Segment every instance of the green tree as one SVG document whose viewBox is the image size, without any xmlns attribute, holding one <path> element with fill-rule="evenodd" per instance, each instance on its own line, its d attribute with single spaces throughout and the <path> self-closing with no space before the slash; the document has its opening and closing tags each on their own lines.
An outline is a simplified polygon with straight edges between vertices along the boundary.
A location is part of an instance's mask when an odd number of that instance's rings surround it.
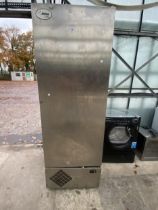
<svg viewBox="0 0 158 210">
<path fill-rule="evenodd" d="M 32 32 L 30 31 L 25 33 L 21 33 L 19 29 L 15 27 L 13 27 L 9 28 L 1 29 L 2 38 L 0 38 L 0 49 L 3 48 L 2 58 L 3 59 L 7 58 L 7 61 L 9 66 L 9 70 L 12 71 L 21 69 L 30 70 L 34 70 L 33 57 L 34 59 L 33 52 L 33 45 Z M 1 46 L 2 44 L 2 48 Z"/>
<path fill-rule="evenodd" d="M 26 70 L 30 70 L 30 69 L 33 65 L 33 57 L 34 59 L 33 52 L 33 45 L 32 32 L 26 32 L 28 33 L 24 33 L 18 36 L 17 42 L 18 42 L 17 54 L 19 59 L 22 61 L 23 61 L 23 65 L 25 66 Z"/>
</svg>

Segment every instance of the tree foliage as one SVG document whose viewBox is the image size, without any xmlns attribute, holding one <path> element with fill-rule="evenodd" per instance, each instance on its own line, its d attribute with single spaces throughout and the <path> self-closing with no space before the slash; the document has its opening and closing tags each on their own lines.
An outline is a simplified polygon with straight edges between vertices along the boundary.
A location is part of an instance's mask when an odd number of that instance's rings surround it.
<svg viewBox="0 0 158 210">
<path fill-rule="evenodd" d="M 1 28 L 0 31 L 0 62 L 7 62 L 10 71 L 19 70 L 34 70 L 34 65 L 33 58 L 34 60 L 33 51 L 33 44 L 32 33 L 33 32 L 29 31 L 25 33 L 21 33 L 21 32 L 18 28 L 14 27 L 10 27 L 12 28 Z"/>
<path fill-rule="evenodd" d="M 0 49 L 3 48 L 4 44 L 4 38 L 1 27 L 0 30 Z"/>
</svg>

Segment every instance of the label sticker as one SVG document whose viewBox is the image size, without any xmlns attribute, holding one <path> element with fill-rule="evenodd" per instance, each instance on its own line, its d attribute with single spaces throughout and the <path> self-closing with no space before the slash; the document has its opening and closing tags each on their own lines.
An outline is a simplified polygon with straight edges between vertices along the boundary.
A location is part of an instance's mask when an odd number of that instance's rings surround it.
<svg viewBox="0 0 158 210">
<path fill-rule="evenodd" d="M 26 72 L 26 77 L 30 77 L 30 72 Z"/>
<path fill-rule="evenodd" d="M 38 18 L 45 20 L 52 18 L 50 17 L 52 16 L 50 11 L 46 9 L 39 9 L 41 10 L 37 10 L 36 15 Z"/>
<path fill-rule="evenodd" d="M 136 149 L 137 143 L 138 142 L 132 142 L 131 147 L 131 149 Z"/>
</svg>

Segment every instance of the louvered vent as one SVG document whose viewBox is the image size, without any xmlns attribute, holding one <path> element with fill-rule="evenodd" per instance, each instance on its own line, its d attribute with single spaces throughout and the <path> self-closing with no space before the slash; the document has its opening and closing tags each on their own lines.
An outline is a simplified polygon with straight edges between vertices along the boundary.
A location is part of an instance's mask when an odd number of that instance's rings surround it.
<svg viewBox="0 0 158 210">
<path fill-rule="evenodd" d="M 71 180 L 72 180 L 72 177 L 70 176 L 62 170 L 59 170 L 56 174 L 51 177 L 50 179 L 59 186 L 62 187 Z"/>
</svg>

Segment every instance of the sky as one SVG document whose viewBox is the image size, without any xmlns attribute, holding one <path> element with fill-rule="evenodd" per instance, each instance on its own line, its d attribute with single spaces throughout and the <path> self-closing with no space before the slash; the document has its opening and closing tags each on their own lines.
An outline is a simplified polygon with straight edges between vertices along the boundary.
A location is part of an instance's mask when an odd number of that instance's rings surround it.
<svg viewBox="0 0 158 210">
<path fill-rule="evenodd" d="M 0 18 L 0 27 L 9 27 L 14 26 L 19 28 L 22 32 L 26 32 L 27 31 L 32 30 L 32 19 L 25 19 L 9 18 Z"/>
</svg>

